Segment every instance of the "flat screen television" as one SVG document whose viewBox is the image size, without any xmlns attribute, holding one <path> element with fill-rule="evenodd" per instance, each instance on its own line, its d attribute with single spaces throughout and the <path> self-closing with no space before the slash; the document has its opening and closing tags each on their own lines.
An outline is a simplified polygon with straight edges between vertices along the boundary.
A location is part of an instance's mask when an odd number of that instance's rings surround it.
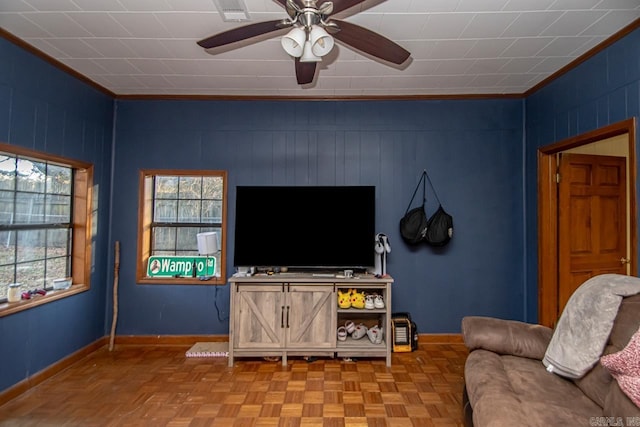
<svg viewBox="0 0 640 427">
<path fill-rule="evenodd" d="M 375 214 L 375 186 L 236 186 L 236 197 L 234 256 L 234 265 L 243 267 L 309 269 L 364 269 L 374 266 Z"/>
</svg>

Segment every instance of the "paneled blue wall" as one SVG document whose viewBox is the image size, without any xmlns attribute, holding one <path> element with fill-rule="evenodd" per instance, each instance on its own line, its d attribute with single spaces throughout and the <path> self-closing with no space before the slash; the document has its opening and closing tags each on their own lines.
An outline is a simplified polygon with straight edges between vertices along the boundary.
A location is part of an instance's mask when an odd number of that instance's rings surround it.
<svg viewBox="0 0 640 427">
<path fill-rule="evenodd" d="M 90 291 L 14 314 L 0 318 L 0 391 L 13 385 L 105 335 L 106 280 L 108 221 L 113 112 L 113 100 L 5 40 L 0 38 L 0 131 L 0 141 L 15 145 L 94 163 L 96 201 L 98 205 L 98 220 L 93 247 L 95 258 L 92 274 Z"/>
<path fill-rule="evenodd" d="M 207 286 L 164 286 L 135 284 L 136 217 L 138 206 L 137 174 L 141 168 L 223 169 L 229 172 L 227 252 L 233 254 L 236 185 L 376 185 L 377 230 L 389 235 L 393 250 L 388 259 L 388 271 L 395 278 L 393 311 L 410 311 L 422 333 L 458 332 L 462 315 L 479 314 L 524 319 L 523 170 L 522 100 L 450 101 L 321 102 L 155 101 L 118 101 L 115 151 L 113 239 L 121 241 L 119 333 L 136 335 L 155 334 L 227 334 L 228 321 L 219 321 L 213 307 L 215 289 Z M 404 213 L 423 169 L 427 169 L 444 207 L 454 216 L 455 236 L 449 246 L 435 251 L 425 245 L 415 248 L 406 247 L 399 235 L 399 221 Z M 228 286 L 219 289 L 217 296 L 222 318 L 228 317 Z M 313 224 L 303 224 L 300 231 L 308 234 L 309 244 L 325 236 L 313 235 Z M 433 212 L 438 204 L 429 189 L 428 212 Z M 233 273 L 232 257 L 228 258 L 227 269 Z M 333 236 L 337 243 L 346 236 Z"/>
<path fill-rule="evenodd" d="M 526 99 L 526 168 L 527 184 L 525 188 L 527 204 L 526 237 L 528 243 L 527 274 L 529 284 L 527 295 L 527 305 L 531 314 L 537 312 L 537 287 L 536 283 L 538 266 L 536 250 L 537 238 L 537 148 L 623 120 L 640 115 L 640 30 L 636 30 L 587 61 L 554 81 Z M 537 315 L 529 320 L 537 321 Z"/>
</svg>

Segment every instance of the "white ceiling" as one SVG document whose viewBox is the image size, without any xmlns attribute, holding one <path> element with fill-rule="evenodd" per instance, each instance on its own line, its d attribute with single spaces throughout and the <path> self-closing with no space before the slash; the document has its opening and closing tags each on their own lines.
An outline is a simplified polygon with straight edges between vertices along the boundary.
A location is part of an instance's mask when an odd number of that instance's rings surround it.
<svg viewBox="0 0 640 427">
<path fill-rule="evenodd" d="M 338 41 L 331 53 L 322 60 L 314 84 L 301 87 L 296 82 L 293 60 L 282 50 L 279 33 L 213 56 L 195 44 L 198 40 L 241 25 L 287 17 L 284 8 L 273 0 L 244 0 L 251 18 L 249 23 L 223 22 L 212 0 L 0 0 L 0 27 L 117 95 L 212 95 L 235 96 L 336 97 L 497 94 L 522 94 L 640 17 L 640 0 L 370 0 L 334 16 L 378 32 L 411 52 L 411 58 L 402 66 L 389 66 L 357 52 Z"/>
</svg>

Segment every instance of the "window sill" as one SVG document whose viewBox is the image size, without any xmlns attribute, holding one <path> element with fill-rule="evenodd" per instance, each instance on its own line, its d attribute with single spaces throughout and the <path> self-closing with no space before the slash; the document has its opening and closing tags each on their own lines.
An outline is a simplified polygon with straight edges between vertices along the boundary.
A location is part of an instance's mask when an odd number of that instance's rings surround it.
<svg viewBox="0 0 640 427">
<path fill-rule="evenodd" d="M 218 277 L 214 277 L 208 280 L 201 280 L 197 278 L 183 277 L 178 278 L 168 277 L 158 277 L 152 278 L 148 277 L 138 278 L 137 283 L 140 284 L 171 285 L 224 285 L 227 283 L 226 278 Z"/>
<path fill-rule="evenodd" d="M 8 303 L 10 302 L 0 303 L 0 317 L 2 317 L 39 306 L 51 302 L 77 294 L 89 290 L 89 286 L 81 284 L 73 285 L 68 289 L 64 290 L 53 290 L 47 291 L 47 294 L 42 296 L 34 296 L 28 300 L 23 300 L 16 302 Z"/>
</svg>

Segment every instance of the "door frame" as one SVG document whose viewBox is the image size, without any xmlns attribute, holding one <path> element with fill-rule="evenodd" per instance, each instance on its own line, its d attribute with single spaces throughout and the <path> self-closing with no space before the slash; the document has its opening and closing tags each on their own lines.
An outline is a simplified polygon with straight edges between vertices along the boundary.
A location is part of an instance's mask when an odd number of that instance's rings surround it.
<svg viewBox="0 0 640 427">
<path fill-rule="evenodd" d="M 627 176 L 629 200 L 628 210 L 629 214 L 630 274 L 637 277 L 637 212 L 636 173 L 636 118 L 631 118 L 542 147 L 538 149 L 538 310 L 538 323 L 548 326 L 553 327 L 557 321 L 558 315 L 558 228 L 557 220 L 558 212 L 558 188 L 556 180 L 558 166 L 556 154 L 566 150 L 624 134 L 628 134 L 628 165 Z"/>
</svg>

